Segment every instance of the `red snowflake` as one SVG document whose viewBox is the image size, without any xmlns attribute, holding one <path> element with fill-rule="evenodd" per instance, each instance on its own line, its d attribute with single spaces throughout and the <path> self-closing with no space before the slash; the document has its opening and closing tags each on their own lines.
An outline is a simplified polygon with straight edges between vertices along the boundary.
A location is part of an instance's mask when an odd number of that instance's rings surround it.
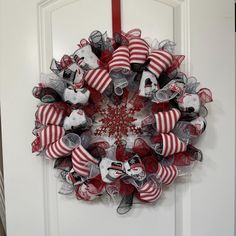
<svg viewBox="0 0 236 236">
<path fill-rule="evenodd" d="M 107 109 L 100 109 L 100 114 L 104 117 L 98 121 L 102 123 L 101 127 L 97 128 L 94 133 L 95 135 L 99 135 L 108 134 L 109 137 L 112 136 L 116 139 L 117 144 L 121 143 L 122 137 L 123 136 L 128 136 L 129 133 L 138 134 L 142 133 L 141 132 L 141 128 L 136 126 L 134 123 L 134 121 L 138 120 L 131 115 L 134 115 L 135 111 L 139 111 L 139 109 L 136 110 L 134 107 L 128 108 L 126 104 L 123 104 L 119 105 L 107 105 Z"/>
</svg>

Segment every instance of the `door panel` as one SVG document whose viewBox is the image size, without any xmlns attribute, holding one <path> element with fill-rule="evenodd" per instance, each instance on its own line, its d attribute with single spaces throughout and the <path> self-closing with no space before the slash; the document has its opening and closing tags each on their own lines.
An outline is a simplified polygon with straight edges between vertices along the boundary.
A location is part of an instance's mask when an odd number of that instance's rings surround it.
<svg viewBox="0 0 236 236">
<path fill-rule="evenodd" d="M 168 39 L 173 40 L 174 28 L 174 19 L 173 21 L 174 16 L 174 12 L 173 5 L 168 5 L 159 1 L 153 0 L 147 0 L 149 1 L 142 0 L 138 1 L 132 0 L 127 1 L 123 0 L 121 3 L 121 9 L 122 29 L 126 32 L 131 29 L 136 28 L 141 28 L 143 37 L 148 37 L 152 39 L 156 38 L 159 40 Z"/>
<path fill-rule="evenodd" d="M 234 229 L 235 193 L 235 66 L 234 43 L 234 3 L 229 1 L 190 1 L 191 31 L 190 29 L 191 49 L 191 63 L 192 73 L 201 81 L 203 85 L 212 89 L 214 102 L 209 107 L 208 126 L 207 131 L 201 139 L 198 144 L 202 149 L 204 153 L 204 163 L 193 171 L 191 183 L 191 232 L 193 236 L 204 235 L 234 235 Z M 206 21 L 199 20 L 199 15 Z M 209 14 L 210 8 L 213 11 Z M 209 222 L 213 223 L 212 227 Z"/>
<path fill-rule="evenodd" d="M 92 30 L 107 31 L 111 36 L 111 0 L 48 0 L 40 2 L 36 0 L 16 1 L 1 0 L 0 28 L 3 35 L 0 39 L 0 65 L 2 65 L 1 75 L 1 109 L 4 165 L 5 169 L 5 180 L 8 235 L 41 236 L 89 235 L 119 235 L 123 233 L 128 235 L 207 236 L 211 235 L 220 236 L 224 233 L 233 236 L 234 228 L 234 175 L 235 171 L 234 152 L 234 112 L 235 108 L 234 97 L 234 66 L 233 4 L 228 0 L 126 0 L 122 0 L 122 27 L 124 31 L 137 27 L 142 29 L 143 35 L 160 40 L 168 38 L 177 41 L 177 52 L 186 55 L 186 61 L 183 68 L 187 74 L 194 74 L 203 85 L 212 89 L 214 97 L 214 103 L 210 105 L 207 131 L 197 145 L 204 151 L 204 164 L 196 166 L 191 177 L 179 179 L 176 185 L 166 190 L 156 205 L 135 205 L 133 210 L 125 216 L 116 215 L 116 206 L 100 202 L 88 203 L 62 196 L 57 193 L 61 185 L 52 169 L 52 163 L 33 156 L 30 151 L 30 144 L 33 137 L 31 133 L 33 125 L 36 102 L 31 95 L 32 88 L 38 81 L 40 72 L 48 72 L 52 57 L 59 59 L 65 53 L 72 53 L 81 38 L 87 37 Z"/>
<path fill-rule="evenodd" d="M 124 232 L 124 225 L 128 225 L 130 234 L 142 235 L 149 230 L 150 225 L 155 225 L 156 221 L 160 223 L 156 231 L 157 234 L 175 235 L 175 188 L 173 187 L 165 191 L 165 196 L 154 206 L 150 206 L 134 205 L 134 210 L 125 216 L 118 216 L 116 212 L 117 205 L 113 205 L 102 202 L 88 203 L 69 199 L 63 196 L 58 196 L 57 191 L 49 193 L 53 202 L 48 203 L 55 206 L 50 210 L 54 220 L 50 230 L 59 235 L 73 234 L 76 230 L 75 226 L 76 222 L 80 222 L 80 227 L 81 232 L 88 232 L 88 224 L 92 224 L 97 230 L 98 234 L 108 235 L 112 234 L 117 236 Z M 107 31 L 108 35 L 112 35 L 111 28 L 111 18 L 111 1 L 103 0 L 96 3 L 91 0 L 79 0 L 68 3 L 65 0 L 63 5 L 46 6 L 50 8 L 51 16 L 51 26 L 52 50 L 48 51 L 53 53 L 53 56 L 46 52 L 46 58 L 53 58 L 59 59 L 66 53 L 70 54 L 76 50 L 76 46 L 81 38 L 87 38 L 93 30 Z M 153 39 L 158 35 L 159 39 L 173 38 L 174 27 L 173 22 L 173 6 L 151 0 L 146 1 L 142 0 L 138 1 L 131 0 L 127 1 L 122 1 L 122 22 L 123 30 L 127 31 L 136 27 L 141 28 L 144 36 L 148 36 Z M 52 180 L 49 189 L 54 189 L 59 190 L 60 186 L 53 176 L 54 174 L 49 165 L 48 174 Z M 153 29 L 157 22 L 163 22 L 161 26 Z M 71 215 L 71 221 L 65 220 Z M 148 218 L 149 224 L 143 222 Z M 135 12 L 133 10 L 133 5 L 136 5 Z M 165 220 L 168 219 L 168 228 Z M 48 66 L 44 64 L 46 71 Z M 102 211 L 102 218 L 99 217 Z M 54 227 L 59 224 L 61 227 Z M 101 225 L 105 226 L 106 230 Z M 142 9 L 145 9 L 144 13 Z M 43 20 L 43 14 L 41 19 Z"/>
<path fill-rule="evenodd" d="M 106 1 L 104 0 L 97 2 L 90 0 L 87 1 L 83 0 L 78 0 L 70 3 L 64 2 L 65 5 L 57 9 L 53 9 L 51 13 L 51 19 L 52 23 L 51 27 L 52 33 L 52 40 L 53 56 L 56 58 L 60 58 L 66 53 L 72 53 L 78 48 L 77 45 L 81 39 L 85 38 L 87 39 L 90 34 L 93 30 L 99 30 L 102 32 L 106 32 L 111 35 L 112 22 L 107 19 L 111 19 L 111 1 Z"/>
</svg>

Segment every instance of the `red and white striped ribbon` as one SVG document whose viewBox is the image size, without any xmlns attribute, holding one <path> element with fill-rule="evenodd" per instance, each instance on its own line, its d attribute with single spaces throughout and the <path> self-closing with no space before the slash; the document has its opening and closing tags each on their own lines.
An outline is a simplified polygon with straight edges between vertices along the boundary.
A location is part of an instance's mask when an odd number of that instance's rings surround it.
<svg viewBox="0 0 236 236">
<path fill-rule="evenodd" d="M 156 127 L 158 132 L 161 133 L 169 133 L 175 126 L 175 125 L 179 119 L 181 114 L 179 110 L 175 108 L 172 109 L 168 111 L 160 112 L 159 111 L 156 115 L 155 113 Z"/>
<path fill-rule="evenodd" d="M 80 145 L 75 149 L 73 150 L 72 155 L 72 159 L 73 169 L 81 176 L 88 176 L 90 172 L 90 165 L 93 164 L 98 164 L 98 160 L 93 157 L 82 145 Z"/>
<path fill-rule="evenodd" d="M 148 64 L 147 69 L 151 72 L 157 76 L 155 77 L 159 77 L 161 73 L 171 66 L 173 60 L 173 56 L 168 52 L 163 50 L 155 50 L 151 52 L 151 53 L 148 57 L 149 60 L 150 58 L 150 63 Z"/>
<path fill-rule="evenodd" d="M 163 148 L 161 154 L 162 156 L 166 157 L 175 153 L 183 152 L 186 151 L 187 147 L 186 143 L 185 143 L 178 138 L 175 134 L 171 133 L 167 134 L 161 133 L 162 140 L 162 144 Z"/>
<path fill-rule="evenodd" d="M 57 108 L 52 104 L 45 104 L 47 105 L 43 105 L 39 106 L 39 107 L 36 112 L 36 121 L 44 125 L 52 124 L 50 125 L 60 125 L 64 116 L 64 110 L 59 110 L 61 109 Z"/>
<path fill-rule="evenodd" d="M 129 46 L 128 46 L 130 53 L 130 63 L 136 63 L 143 64 L 147 59 L 149 51 L 149 47 L 147 43 L 143 39 L 138 37 L 134 37 L 129 40 Z"/>
<path fill-rule="evenodd" d="M 55 142 L 64 136 L 65 132 L 63 128 L 63 127 L 58 126 L 54 125 L 49 125 L 43 129 L 40 133 L 39 135 L 41 143 L 41 147 L 43 150 L 46 146 Z"/>
<path fill-rule="evenodd" d="M 110 77 L 108 71 L 104 69 L 93 69 L 95 70 L 90 70 L 84 75 L 84 79 L 90 87 L 91 87 L 97 90 L 98 92 L 103 93 L 106 88 L 108 87 L 112 80 Z"/>
<path fill-rule="evenodd" d="M 137 189 L 138 191 L 138 197 L 141 201 L 148 202 L 153 202 L 155 201 L 161 196 L 162 190 L 161 186 L 158 186 L 157 182 L 154 179 L 150 178 L 142 187 Z"/>
<path fill-rule="evenodd" d="M 124 69 L 128 71 L 130 71 L 130 63 L 129 59 L 130 55 L 129 54 L 129 50 L 127 46 L 120 46 L 119 48 L 115 50 L 112 56 L 112 60 L 109 63 L 109 70 L 110 72 L 117 69 Z"/>
<path fill-rule="evenodd" d="M 159 162 L 158 165 L 158 169 L 156 175 L 157 178 L 162 184 L 169 185 L 173 183 L 177 176 L 177 167 L 174 165 L 166 166 L 162 166 Z"/>
<path fill-rule="evenodd" d="M 75 148 L 71 147 L 67 147 L 69 146 L 67 145 L 63 142 L 63 137 L 54 143 L 49 145 L 46 151 L 46 155 L 51 158 L 55 158 L 64 157 L 70 155 L 72 151 Z"/>
</svg>

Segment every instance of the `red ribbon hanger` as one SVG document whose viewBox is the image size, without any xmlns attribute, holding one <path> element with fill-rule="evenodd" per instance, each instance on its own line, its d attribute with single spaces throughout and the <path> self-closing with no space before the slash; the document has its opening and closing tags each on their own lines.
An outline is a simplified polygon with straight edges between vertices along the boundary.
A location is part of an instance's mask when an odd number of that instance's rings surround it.
<svg viewBox="0 0 236 236">
<path fill-rule="evenodd" d="M 121 5 L 120 0 L 112 0 L 112 26 L 113 36 L 114 38 L 114 33 L 119 32 L 121 32 Z"/>
</svg>

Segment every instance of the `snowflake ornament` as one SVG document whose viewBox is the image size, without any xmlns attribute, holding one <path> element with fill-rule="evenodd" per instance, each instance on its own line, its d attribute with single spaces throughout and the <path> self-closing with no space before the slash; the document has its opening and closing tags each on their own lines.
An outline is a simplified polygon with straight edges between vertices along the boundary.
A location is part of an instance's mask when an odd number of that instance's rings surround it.
<svg viewBox="0 0 236 236">
<path fill-rule="evenodd" d="M 97 128 L 94 134 L 100 136 L 106 134 L 110 137 L 110 136 L 114 136 L 114 137 L 116 141 L 115 142 L 118 146 L 121 142 L 122 138 L 127 137 L 130 133 L 137 134 L 141 134 L 142 132 L 141 127 L 137 127 L 134 123 L 137 119 L 132 116 L 134 112 L 133 107 L 132 109 L 128 108 L 127 109 L 127 105 L 117 105 L 115 106 L 107 105 L 107 109 L 102 109 L 100 112 L 103 117 L 101 120 L 99 120 L 102 124 L 100 128 Z"/>
</svg>

